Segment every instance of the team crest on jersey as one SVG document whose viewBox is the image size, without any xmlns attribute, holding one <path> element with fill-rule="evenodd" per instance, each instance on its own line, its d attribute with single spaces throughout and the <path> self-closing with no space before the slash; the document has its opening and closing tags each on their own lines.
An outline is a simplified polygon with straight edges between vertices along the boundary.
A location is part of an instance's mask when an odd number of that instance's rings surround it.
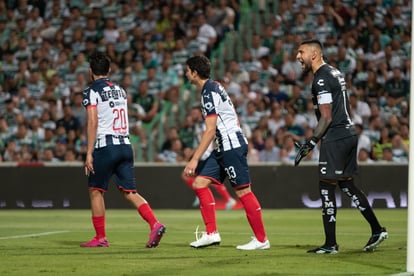
<svg viewBox="0 0 414 276">
<path fill-rule="evenodd" d="M 316 83 L 320 86 L 324 86 L 324 80 L 323 79 L 319 79 Z"/>
</svg>

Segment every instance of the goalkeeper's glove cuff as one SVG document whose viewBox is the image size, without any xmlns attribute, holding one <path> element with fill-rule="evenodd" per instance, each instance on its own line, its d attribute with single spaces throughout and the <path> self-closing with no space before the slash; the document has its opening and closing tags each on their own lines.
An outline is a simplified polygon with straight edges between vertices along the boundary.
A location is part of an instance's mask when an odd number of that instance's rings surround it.
<svg viewBox="0 0 414 276">
<path fill-rule="evenodd" d="M 317 142 L 318 144 L 319 139 L 317 137 L 313 136 L 309 141 L 309 142 L 312 146 L 316 146 Z"/>
</svg>

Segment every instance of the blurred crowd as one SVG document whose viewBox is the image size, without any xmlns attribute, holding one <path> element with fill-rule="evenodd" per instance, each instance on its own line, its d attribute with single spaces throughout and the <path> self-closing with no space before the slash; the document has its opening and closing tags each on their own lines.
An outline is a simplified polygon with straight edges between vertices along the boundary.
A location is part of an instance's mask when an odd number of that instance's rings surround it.
<svg viewBox="0 0 414 276">
<path fill-rule="evenodd" d="M 89 85 L 88 66 L 88 56 L 96 50 L 107 52 L 112 61 L 110 79 L 121 84 L 129 92 L 131 136 L 137 136 L 141 147 L 146 149 L 149 133 L 143 130 L 142 124 L 151 122 L 166 102 L 178 102 L 179 90 L 183 83 L 184 67 L 186 59 L 193 55 L 200 54 L 210 55 L 226 32 L 235 28 L 237 1 L 217 1 L 214 5 L 207 1 L 112 1 L 82 1 L 70 0 L 36 1 L 24 0 L 14 1 L 0 0 L 0 156 L 2 161 L 28 162 L 39 161 L 43 162 L 82 161 L 85 154 L 85 111 L 82 105 L 82 91 Z"/>
<path fill-rule="evenodd" d="M 140 147 L 145 150 L 151 134 L 142 125 L 153 120 L 166 102 L 175 104 L 182 100 L 180 90 L 186 83 L 184 72 L 186 58 L 196 54 L 212 55 L 228 34 L 243 36 L 242 57 L 226 60 L 225 73 L 217 77 L 232 97 L 243 128 L 249 140 L 249 162 L 281 162 L 292 165 L 296 152 L 294 140 L 302 141 L 312 135 L 316 122 L 310 96 L 312 75 L 302 73 L 300 65 L 296 60 L 296 50 L 301 40 L 316 37 L 323 42 L 326 61 L 340 69 L 346 76 L 353 118 L 359 133 L 358 158 L 359 162 L 408 162 L 411 29 L 411 14 L 412 4 L 410 0 L 291 0 L 269 1 L 220 0 L 212 1 L 172 0 L 136 1 L 88 0 L 14 1 L 0 0 L 0 157 L 2 161 L 27 162 L 83 161 L 86 147 L 85 129 L 86 113 L 82 105 L 82 91 L 88 84 L 88 56 L 95 50 L 105 51 L 112 59 L 111 79 L 121 84 L 128 91 L 131 136 L 136 136 Z M 189 159 L 202 129 L 202 119 L 199 106 L 190 106 L 185 118 L 167 129 L 164 142 L 154 158 L 156 162 L 181 162 Z M 253 5 L 259 5 L 257 15 L 261 23 L 259 31 L 245 37 L 246 29 L 253 26 L 240 24 L 244 9 L 250 10 Z M 319 156 L 317 147 L 307 159 L 315 162 Z M 277 10 L 277 14 L 266 15 L 269 10 Z"/>
</svg>

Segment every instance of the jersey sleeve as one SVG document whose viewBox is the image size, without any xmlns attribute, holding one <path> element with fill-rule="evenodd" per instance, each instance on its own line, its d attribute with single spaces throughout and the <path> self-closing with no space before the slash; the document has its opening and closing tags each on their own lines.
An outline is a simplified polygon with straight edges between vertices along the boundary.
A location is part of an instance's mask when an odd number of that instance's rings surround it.
<svg viewBox="0 0 414 276">
<path fill-rule="evenodd" d="M 213 115 L 217 115 L 217 113 L 216 106 L 215 106 L 213 94 L 211 90 L 208 90 L 203 93 L 202 98 L 203 113 L 205 117 L 211 116 Z"/>
<path fill-rule="evenodd" d="M 89 87 L 83 91 L 83 101 L 82 103 L 85 108 L 87 108 L 91 106 L 96 106 L 97 104 L 97 96 L 95 92 Z"/>
<path fill-rule="evenodd" d="M 329 81 L 329 77 L 325 74 L 321 74 L 319 77 L 318 75 L 315 81 L 314 80 L 316 94 L 317 100 L 318 105 L 325 104 L 331 104 L 332 102 L 332 94 L 330 85 Z"/>
</svg>

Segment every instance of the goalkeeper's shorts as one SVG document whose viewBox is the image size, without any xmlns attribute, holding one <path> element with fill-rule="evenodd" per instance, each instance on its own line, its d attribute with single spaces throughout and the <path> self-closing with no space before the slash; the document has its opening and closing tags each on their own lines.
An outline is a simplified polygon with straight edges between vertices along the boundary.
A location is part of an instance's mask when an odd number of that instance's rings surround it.
<svg viewBox="0 0 414 276">
<path fill-rule="evenodd" d="M 357 152 L 358 136 L 350 136 L 339 140 L 326 142 L 322 139 L 320 147 L 319 164 L 319 175 L 321 179 L 335 179 L 354 176 L 358 173 L 357 156 Z"/>
</svg>

